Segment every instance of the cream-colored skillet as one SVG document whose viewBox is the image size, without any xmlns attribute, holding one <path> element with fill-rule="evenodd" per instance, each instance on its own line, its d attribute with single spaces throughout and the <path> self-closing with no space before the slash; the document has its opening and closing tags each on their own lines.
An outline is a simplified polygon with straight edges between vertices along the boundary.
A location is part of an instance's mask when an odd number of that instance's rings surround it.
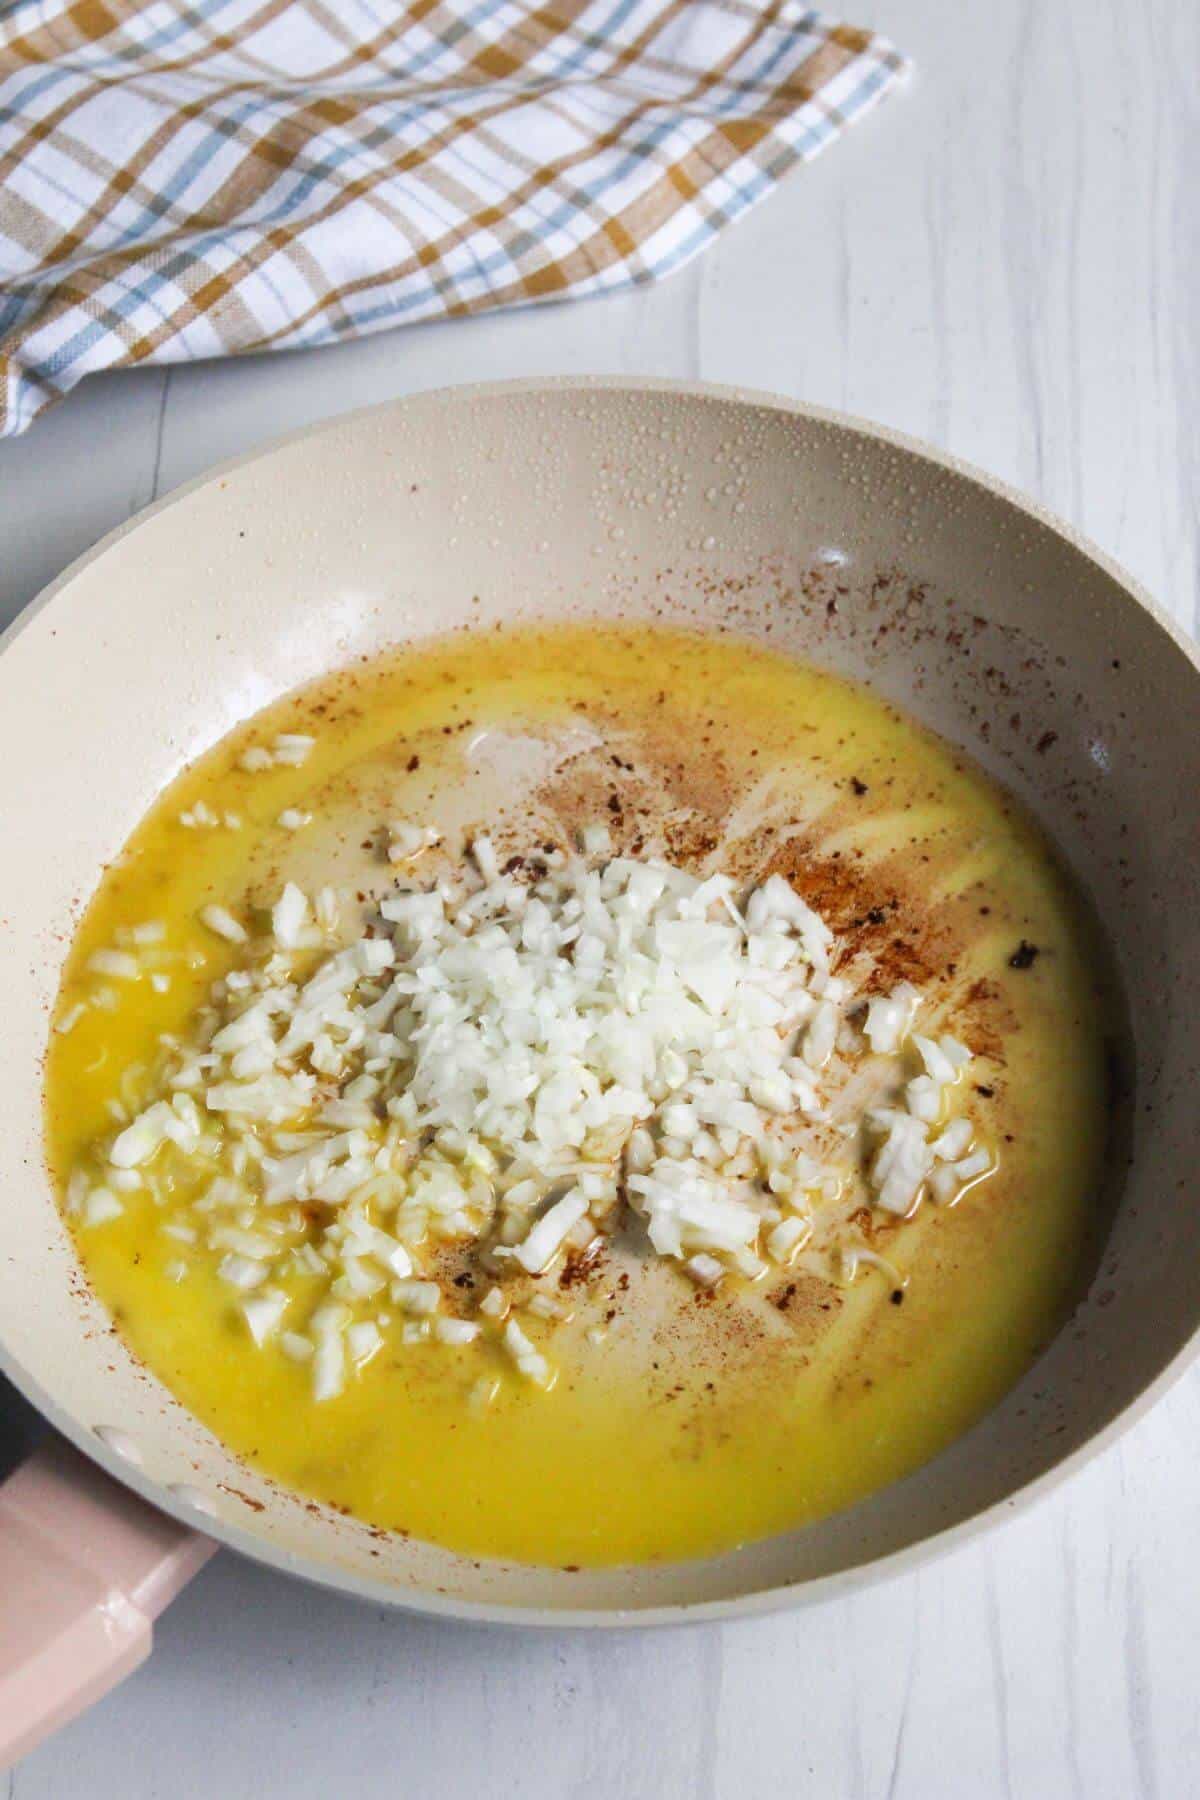
<svg viewBox="0 0 1200 1800">
<path fill-rule="evenodd" d="M 1200 1321 L 1198 1035 L 1200 1008 L 1200 673 L 1195 652 L 1129 579 L 1063 527 L 994 483 L 882 430 L 762 396 L 652 382 L 526 383 L 432 394 L 352 415 L 228 467 L 156 505 L 80 561 L 17 623 L 0 655 L 0 994 L 0 1368 L 79 1450 L 29 1464 L 0 1491 L 0 1757 L 15 1755 L 146 1654 L 151 1619 L 218 1539 L 266 1562 L 372 1599 L 462 1618 L 545 1624 L 645 1623 L 766 1610 L 911 1565 L 1043 1491 L 1128 1424 L 1194 1353 Z M 105 863 L 177 769 L 264 702 L 354 656 L 463 624 L 600 615 L 732 628 L 866 680 L 966 749 L 1035 808 L 1091 891 L 1118 955 L 1131 1012 L 1138 1084 L 1133 1143 L 1114 1229 L 1089 1296 L 1021 1387 L 967 1437 L 920 1472 L 828 1522 L 705 1561 L 579 1573 L 475 1561 L 416 1541 L 389 1539 L 285 1492 L 236 1462 L 127 1352 L 82 1281 L 43 1167 L 41 1085 L 48 1016 L 73 926 Z"/>
</svg>

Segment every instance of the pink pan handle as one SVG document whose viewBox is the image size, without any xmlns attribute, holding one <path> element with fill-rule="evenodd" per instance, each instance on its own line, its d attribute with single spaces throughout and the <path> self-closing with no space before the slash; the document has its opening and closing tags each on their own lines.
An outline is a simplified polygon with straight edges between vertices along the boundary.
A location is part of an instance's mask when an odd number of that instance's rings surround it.
<svg viewBox="0 0 1200 1800">
<path fill-rule="evenodd" d="M 65 1443 L 57 1440 L 41 1448 L 0 1487 L 0 1770 L 13 1764 L 50 1733 L 105 1694 L 145 1659 L 152 1645 L 152 1622 L 208 1559 L 217 1545 L 157 1511 L 110 1479 Z"/>
</svg>

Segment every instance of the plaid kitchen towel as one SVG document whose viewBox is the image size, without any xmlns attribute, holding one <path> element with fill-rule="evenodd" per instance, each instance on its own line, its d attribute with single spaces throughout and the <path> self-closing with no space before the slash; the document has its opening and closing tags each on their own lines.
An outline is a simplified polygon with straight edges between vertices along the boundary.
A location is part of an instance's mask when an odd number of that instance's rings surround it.
<svg viewBox="0 0 1200 1800">
<path fill-rule="evenodd" d="M 906 65 L 889 43 L 781 0 L 410 0 L 68 0 L 0 0 L 0 435 L 17 433 L 88 373 L 107 367 L 321 344 L 414 320 L 603 292 L 672 272 L 762 196 L 798 160 L 810 158 L 890 88 Z"/>
</svg>

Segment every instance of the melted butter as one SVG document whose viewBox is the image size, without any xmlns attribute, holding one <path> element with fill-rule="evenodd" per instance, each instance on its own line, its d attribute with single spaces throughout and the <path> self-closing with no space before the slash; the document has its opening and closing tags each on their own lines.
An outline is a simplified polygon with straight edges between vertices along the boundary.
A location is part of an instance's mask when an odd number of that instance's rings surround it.
<svg viewBox="0 0 1200 1800">
<path fill-rule="evenodd" d="M 105 987 L 115 999 L 51 1042 L 47 1089 L 49 1158 L 61 1186 L 90 1141 L 111 1127 L 110 1102 L 134 1099 L 161 1032 L 178 1030 L 235 953 L 197 923 L 202 905 L 268 906 L 285 878 L 380 892 L 379 824 L 390 818 L 436 819 L 452 840 L 482 823 L 513 853 L 603 815 L 621 848 L 662 847 L 677 861 L 753 874 L 784 868 L 887 985 L 907 974 L 975 1051 L 968 1108 L 999 1155 L 999 1172 L 955 1205 L 867 1235 L 909 1278 L 902 1305 L 876 1272 L 840 1289 L 801 1269 L 699 1300 L 671 1271 L 645 1264 L 629 1231 L 586 1286 L 560 1295 L 576 1312 L 545 1344 L 561 1373 L 549 1395 L 518 1384 L 492 1347 L 386 1346 L 337 1400 L 314 1406 L 308 1368 L 252 1346 L 207 1252 L 180 1283 L 166 1273 L 182 1252 L 146 1196 L 130 1195 L 121 1219 L 75 1233 L 85 1270 L 134 1352 L 240 1456 L 280 1482 L 377 1524 L 468 1551 L 536 1562 L 592 1564 L 704 1554 L 827 1515 L 915 1468 L 968 1427 L 1018 1379 L 1062 1320 L 1102 1226 L 1098 1189 L 1106 1136 L 1105 1037 L 1112 1021 L 1104 959 L 1085 910 L 1040 832 L 1014 802 L 957 754 L 862 688 L 730 640 L 581 628 L 453 640 L 344 672 L 279 704 L 219 745 L 171 787 L 106 874 L 81 925 L 60 996 L 60 1014 Z M 86 957 L 145 920 L 163 921 L 172 983 L 167 994 L 89 974 Z M 318 745 L 304 766 L 250 775 L 236 767 L 242 750 L 283 730 L 315 732 Z M 186 831 L 178 814 L 199 800 L 241 819 L 240 830 Z M 466 1403 L 473 1385 L 491 1373 L 503 1382 L 495 1404 L 479 1412 Z M 310 827 L 290 835 L 274 823 L 289 806 L 314 815 Z M 1037 948 L 1031 967 L 1011 966 L 1021 943 Z"/>
</svg>

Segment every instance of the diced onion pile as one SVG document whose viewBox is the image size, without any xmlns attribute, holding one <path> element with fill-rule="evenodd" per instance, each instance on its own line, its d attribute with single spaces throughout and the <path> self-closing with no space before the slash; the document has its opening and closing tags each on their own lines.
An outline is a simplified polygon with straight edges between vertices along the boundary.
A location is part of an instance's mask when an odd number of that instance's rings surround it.
<svg viewBox="0 0 1200 1800">
<path fill-rule="evenodd" d="M 790 1264 L 811 1246 L 820 1217 L 856 1186 L 885 1214 L 907 1216 L 927 1197 L 946 1204 L 990 1171 L 994 1161 L 954 1102 L 969 1052 L 953 1039 L 915 1030 L 921 996 L 906 984 L 864 1002 L 836 972 L 840 949 L 826 923 L 776 874 L 742 897 L 725 874 L 699 879 L 665 863 L 610 856 L 606 829 L 583 833 L 584 857 L 556 851 L 500 868 L 491 841 L 478 836 L 462 873 L 388 896 L 364 933 L 351 940 L 338 896 L 286 886 L 265 923 L 210 905 L 202 921 L 239 950 L 240 963 L 218 982 L 187 1043 L 170 1038 L 141 1107 L 75 1171 L 68 1202 L 88 1226 L 121 1216 L 127 1195 L 146 1188 L 160 1206 L 180 1279 L 205 1251 L 235 1299 L 251 1339 L 311 1365 L 314 1397 L 327 1400 L 394 1335 L 456 1348 L 485 1338 L 519 1375 L 546 1386 L 555 1371 L 525 1323 L 543 1332 L 568 1310 L 535 1286 L 569 1254 L 588 1256 L 629 1205 L 641 1218 L 646 1246 L 702 1289 Z M 411 866 L 438 834 L 400 823 L 391 826 L 388 860 Z M 865 1068 L 875 1103 L 848 1120 L 830 1105 Z M 441 1279 L 449 1250 L 470 1252 L 481 1276 L 466 1292 Z M 138 975 L 137 945 L 92 958 L 98 972 L 119 980 Z M 818 1159 L 809 1146 L 832 1135 L 845 1151 Z M 845 1266 L 881 1260 L 860 1248 Z"/>
</svg>

